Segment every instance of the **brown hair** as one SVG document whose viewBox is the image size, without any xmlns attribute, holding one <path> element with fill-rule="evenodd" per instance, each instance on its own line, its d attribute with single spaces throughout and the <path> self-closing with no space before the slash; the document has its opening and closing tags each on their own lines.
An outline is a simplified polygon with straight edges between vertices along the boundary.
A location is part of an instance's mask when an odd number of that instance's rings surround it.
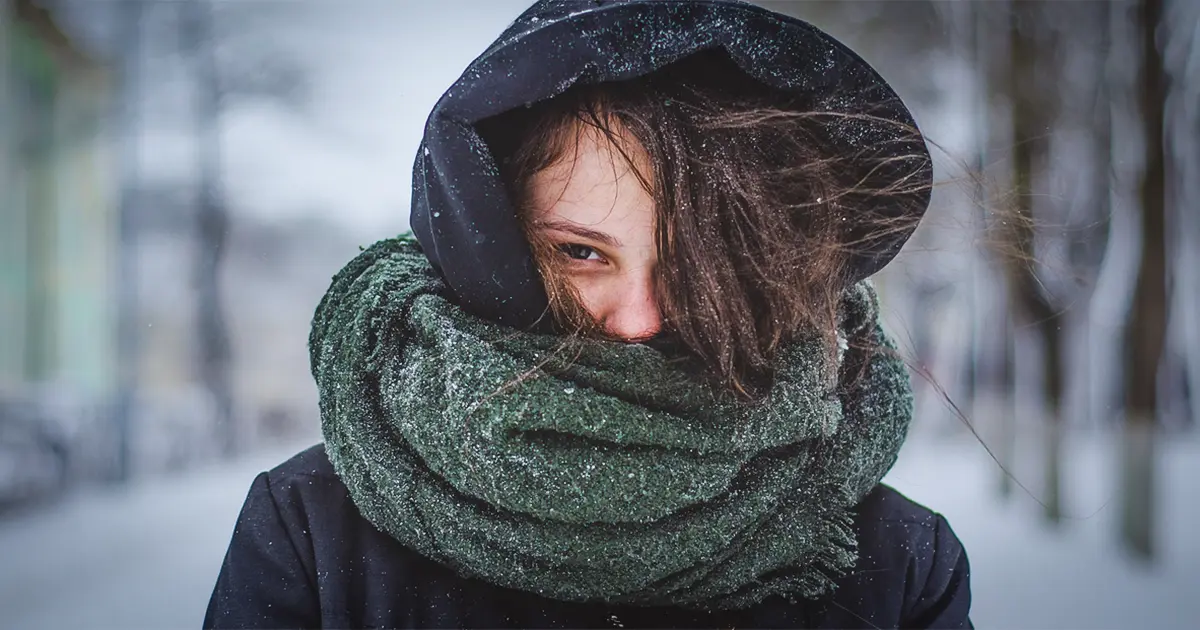
<svg viewBox="0 0 1200 630">
<path fill-rule="evenodd" d="M 834 353 L 841 297 L 850 279 L 850 258 L 856 247 L 851 208 L 856 197 L 887 192 L 858 179 L 863 169 L 844 167 L 850 156 L 832 149 L 828 133 L 837 116 L 812 112 L 813 104 L 770 89 L 741 72 L 726 56 L 703 52 L 650 75 L 632 80 L 574 87 L 552 99 L 490 119 L 479 126 L 510 189 L 545 284 L 553 316 L 570 330 L 586 334 L 602 334 L 558 269 L 562 257 L 537 237 L 527 203 L 530 179 L 574 151 L 581 133 L 603 133 L 652 197 L 656 206 L 657 286 L 664 328 L 697 358 L 715 380 L 745 397 L 769 384 L 775 352 L 804 331 L 817 331 Z M 635 164 L 623 138 L 633 138 L 649 157 L 649 168 Z M 881 228 L 911 230 L 916 219 L 905 217 Z"/>
</svg>

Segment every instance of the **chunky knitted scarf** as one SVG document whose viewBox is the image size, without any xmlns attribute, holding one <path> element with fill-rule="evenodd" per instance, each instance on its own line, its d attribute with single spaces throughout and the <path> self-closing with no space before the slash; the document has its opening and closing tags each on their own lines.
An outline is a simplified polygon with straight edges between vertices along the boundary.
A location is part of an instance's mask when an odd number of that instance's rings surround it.
<svg viewBox="0 0 1200 630">
<path fill-rule="evenodd" d="M 521 333 L 466 314 L 446 298 L 447 290 L 413 240 L 385 240 L 364 251 L 336 276 L 316 312 L 310 344 L 312 370 L 319 388 L 325 449 L 363 517 L 405 545 L 468 576 L 562 600 L 717 609 L 746 607 L 772 594 L 808 598 L 824 594 L 857 559 L 850 510 L 893 465 L 911 416 L 911 393 L 906 368 L 887 351 L 877 352 L 849 379 L 816 339 L 797 343 L 782 354 L 774 383 L 762 402 L 742 403 L 701 382 L 677 363 L 649 346 Z M 876 298 L 867 284 L 859 284 L 847 293 L 840 339 L 870 339 L 885 348 L 892 348 L 876 321 Z"/>
</svg>

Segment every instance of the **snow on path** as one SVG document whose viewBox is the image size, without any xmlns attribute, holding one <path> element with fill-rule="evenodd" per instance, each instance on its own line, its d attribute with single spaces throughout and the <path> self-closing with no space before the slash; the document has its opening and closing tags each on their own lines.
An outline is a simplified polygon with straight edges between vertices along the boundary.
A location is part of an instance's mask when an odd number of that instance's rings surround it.
<svg viewBox="0 0 1200 630">
<path fill-rule="evenodd" d="M 176 475 L 138 481 L 127 487 L 89 489 L 46 509 L 0 523 L 0 626 L 4 630 L 68 629 L 171 629 L 198 628 L 238 513 L 254 475 L 296 453 L 303 445 L 294 444 L 259 452 L 228 464 L 215 464 Z"/>
<path fill-rule="evenodd" d="M 1056 530 L 1041 520 L 1041 506 L 1020 488 L 1015 488 L 1013 500 L 1007 504 L 997 501 L 1000 470 L 979 444 L 963 441 L 910 440 L 886 481 L 911 498 L 945 514 L 967 549 L 972 568 L 973 620 L 979 628 L 1030 629 L 1200 629 L 1200 537 L 1194 531 L 1200 519 L 1200 440 L 1196 436 L 1163 444 L 1160 456 L 1158 535 L 1160 562 L 1149 567 L 1130 558 L 1116 545 L 1118 509 L 1116 447 L 1111 438 L 1090 436 L 1070 438 L 1065 452 L 1064 495 L 1066 518 Z M 1039 453 L 1031 442 L 1023 450 L 1024 456 L 1011 470 L 1035 497 L 1041 497 Z"/>
<path fill-rule="evenodd" d="M 1191 532 L 1200 515 L 1196 480 L 1200 478 L 1200 439 L 1164 446 L 1161 489 L 1162 564 L 1145 568 L 1125 558 L 1115 546 L 1113 477 L 1109 445 L 1097 439 L 1073 441 L 1068 452 L 1067 490 L 1069 519 L 1055 532 L 1041 524 L 1032 498 L 1019 496 L 1007 506 L 994 500 L 998 469 L 976 443 L 913 437 L 887 481 L 912 498 L 945 514 L 966 545 L 971 560 L 974 597 L 973 619 L 979 628 L 1030 629 L 1131 628 L 1200 629 L 1200 538 Z M 125 489 L 97 489 L 70 497 L 51 508 L 0 521 L 0 629 L 178 629 L 198 627 L 239 507 L 254 475 L 304 447 L 291 445 L 179 475 L 140 481 Z M 1016 465 L 1014 471 L 1037 494 L 1035 465 Z"/>
</svg>

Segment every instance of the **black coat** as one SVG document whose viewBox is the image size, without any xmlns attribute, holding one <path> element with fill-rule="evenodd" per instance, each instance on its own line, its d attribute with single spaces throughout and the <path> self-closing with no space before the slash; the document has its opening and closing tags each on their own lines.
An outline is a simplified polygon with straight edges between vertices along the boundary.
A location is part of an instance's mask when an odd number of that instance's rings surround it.
<svg viewBox="0 0 1200 630">
<path fill-rule="evenodd" d="M 460 577 L 451 570 L 412 551 L 372 526 L 356 509 L 320 445 L 255 478 L 239 518 L 204 621 L 204 628 L 522 628 L 545 627 L 578 628 L 714 627 L 743 628 L 969 628 L 969 570 L 966 552 L 944 518 L 884 485 L 877 486 L 856 508 L 855 523 L 861 557 L 852 573 L 840 580 L 833 596 L 825 600 L 791 603 L 775 597 L 746 610 L 707 615 L 674 608 L 637 608 L 561 602 Z"/>
</svg>

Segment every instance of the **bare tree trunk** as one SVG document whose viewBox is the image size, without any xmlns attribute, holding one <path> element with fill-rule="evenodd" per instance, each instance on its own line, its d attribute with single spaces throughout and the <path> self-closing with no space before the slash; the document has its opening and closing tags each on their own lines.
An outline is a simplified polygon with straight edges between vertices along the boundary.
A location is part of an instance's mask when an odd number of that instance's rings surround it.
<svg viewBox="0 0 1200 630">
<path fill-rule="evenodd" d="M 237 451 L 237 428 L 234 420 L 231 375 L 231 342 L 225 317 L 220 278 L 220 268 L 224 253 L 229 220 L 224 198 L 221 168 L 222 158 L 220 127 L 222 89 L 216 57 L 212 8 L 208 0 L 191 0 L 189 18 L 183 22 L 191 31 L 191 39 L 195 46 L 198 81 L 197 130 L 199 144 L 199 205 L 196 224 L 197 256 L 196 267 L 198 344 L 201 380 L 215 405 L 215 428 L 219 452 L 224 457 L 232 457 Z"/>
<path fill-rule="evenodd" d="M 1096 194 L 1094 201 L 1097 207 L 1095 215 L 1110 231 L 1112 222 L 1113 155 L 1112 102 L 1114 91 L 1109 69 L 1113 39 L 1110 25 L 1113 11 L 1109 2 L 1098 4 L 1098 23 L 1102 26 L 1101 48 L 1106 54 L 1097 64 L 1097 88 L 1093 105 L 1092 119 L 1096 130 L 1095 137 L 1096 157 L 1094 163 L 1096 184 L 1103 187 Z M 1093 345 L 1097 332 L 1088 309 L 1084 309 L 1080 313 L 1084 339 L 1077 356 L 1081 369 L 1075 371 L 1081 375 L 1083 419 L 1093 425 L 1099 417 L 1095 394 L 1097 380 L 1091 367 L 1092 357 L 1103 354 L 1095 352 Z M 1094 290 L 1089 298 L 1095 298 Z M 1106 241 L 1105 250 L 1110 249 Z M 1104 262 L 1101 255 L 1101 269 Z"/>
<path fill-rule="evenodd" d="M 1053 316 L 1042 319 L 1039 326 L 1043 342 L 1043 394 L 1049 414 L 1045 425 L 1047 436 L 1045 452 L 1045 484 L 1046 494 L 1044 512 L 1047 519 L 1055 524 L 1061 521 L 1063 508 L 1062 485 L 1064 422 L 1063 402 L 1065 387 L 1061 312 L 1055 312 Z"/>
<path fill-rule="evenodd" d="M 1200 330 L 1195 324 L 1195 314 L 1200 306 L 1200 273 L 1200 213 L 1195 209 L 1200 202 L 1200 189 L 1193 174 L 1200 173 L 1200 144 L 1197 140 L 1200 126 L 1200 81 L 1188 80 L 1200 76 L 1200 7 L 1191 3 L 1167 3 L 1163 20 L 1170 26 L 1164 46 L 1164 69 L 1168 77 L 1164 123 L 1167 224 L 1165 228 L 1171 247 L 1168 253 L 1169 274 L 1171 279 L 1165 356 L 1159 392 L 1166 399 L 1159 402 L 1160 429 L 1174 428 L 1182 431 L 1195 426 L 1195 419 L 1200 409 L 1192 394 L 1200 391 Z"/>
<path fill-rule="evenodd" d="M 1011 498 L 1014 491 L 1015 483 L 1011 473 L 1015 469 L 1017 446 L 1017 409 L 1015 403 L 1016 377 L 1015 362 L 1015 337 L 1011 315 L 1006 311 L 1001 332 L 1003 337 L 1001 363 L 1001 386 L 1006 395 L 1003 397 L 1004 407 L 1001 412 L 999 438 L 996 455 L 1002 467 L 999 488 L 1000 494 L 1004 499 Z"/>
<path fill-rule="evenodd" d="M 1158 374 L 1163 352 L 1167 311 L 1166 271 L 1164 117 L 1167 77 L 1155 34 L 1162 20 L 1163 0 L 1141 0 L 1138 6 L 1138 22 L 1141 38 L 1141 64 L 1138 81 L 1146 156 L 1140 188 L 1142 243 L 1137 283 L 1125 335 L 1125 427 L 1122 540 L 1136 554 L 1145 558 L 1153 558 L 1154 462 L 1154 436 L 1158 410 Z"/>
<path fill-rule="evenodd" d="M 1064 391 L 1061 311 L 1053 307 L 1036 274 L 1034 241 L 1036 224 L 1033 212 L 1032 182 L 1035 168 L 1045 166 L 1048 160 L 1048 129 L 1052 118 L 1045 113 L 1047 104 L 1035 101 L 1044 82 L 1039 80 L 1038 57 L 1044 46 L 1032 32 L 1041 17 L 1038 3 L 1013 3 L 1010 14 L 1010 84 L 1013 106 L 1013 165 L 1016 193 L 1015 216 L 1009 218 L 1006 232 L 1012 249 L 1006 257 L 1013 306 L 1016 310 L 1018 322 L 1033 327 L 1041 341 L 1043 361 L 1043 384 L 1041 393 L 1048 413 L 1046 420 L 1045 495 L 1044 499 L 1045 517 L 1055 524 L 1062 518 L 1061 480 L 1062 452 L 1062 404 Z"/>
<path fill-rule="evenodd" d="M 1111 51 L 1105 67 L 1107 96 L 1107 128 L 1109 147 L 1108 206 L 1109 236 L 1105 244 L 1098 276 L 1089 307 L 1089 315 L 1094 333 L 1090 350 L 1094 359 L 1087 368 L 1095 385 L 1089 411 L 1101 426 L 1108 427 L 1122 410 L 1124 398 L 1125 340 L 1120 332 L 1127 324 L 1129 306 L 1132 302 L 1138 269 L 1140 212 L 1137 208 L 1133 168 L 1129 160 L 1118 159 L 1119 152 L 1140 137 L 1138 106 L 1138 73 L 1137 69 L 1138 37 L 1134 9 L 1138 0 L 1115 0 L 1106 4 L 1109 19 L 1106 31 Z"/>
<path fill-rule="evenodd" d="M 128 481 L 132 474 L 133 421 L 138 390 L 141 343 L 140 336 L 140 298 L 138 288 L 137 222 L 140 184 L 140 107 L 142 96 L 142 27 L 145 5 L 144 0 L 127 0 L 119 9 L 118 17 L 122 34 L 122 66 L 119 123 L 121 150 L 121 167 L 118 256 L 117 390 L 113 413 L 116 448 L 114 478 L 120 482 Z"/>
<path fill-rule="evenodd" d="M 995 272 L 989 252 L 985 249 L 979 253 L 974 282 L 976 317 L 974 334 L 976 342 L 975 392 L 982 397 L 974 415 L 989 418 L 991 441 L 988 445 L 999 466 L 998 491 L 1002 499 L 1011 498 L 1015 485 L 1013 477 L 1017 447 L 1017 411 L 1015 405 L 1014 333 L 1010 311 L 1005 307 L 1007 298 L 996 299 L 996 295 L 1008 295 L 1006 274 Z M 1005 24 L 1009 4 L 1000 2 L 966 2 L 971 12 L 973 53 L 978 80 L 976 124 L 977 144 L 973 167 L 977 178 L 974 194 L 978 207 L 972 226 L 976 233 L 986 240 L 989 227 L 988 216 L 998 208 L 987 182 L 1000 179 L 989 167 L 995 148 L 991 104 L 994 93 L 1006 90 L 1001 71 L 1007 61 L 1006 45 L 1008 33 L 995 33 L 997 24 Z"/>
<path fill-rule="evenodd" d="M 982 255 L 979 261 L 978 281 L 975 288 L 980 302 L 985 294 L 995 301 L 995 295 L 1003 295 L 998 308 L 989 304 L 991 316 L 986 330 L 977 330 L 977 336 L 988 340 L 987 350 L 976 359 L 987 368 L 989 392 L 998 399 L 988 401 L 990 414 L 995 414 L 992 451 L 1000 468 L 997 489 L 1002 499 L 1012 497 L 1015 484 L 1013 477 L 1016 461 L 1016 420 L 1019 414 L 1016 406 L 1015 333 L 1012 315 L 1008 307 L 1009 283 L 1006 273 L 997 274 L 990 260 Z M 976 193 L 979 205 L 977 232 L 985 238 L 989 228 L 987 219 L 997 208 L 998 203 L 988 189 L 987 182 L 1008 179 L 989 167 L 996 150 L 994 139 L 997 133 L 992 131 L 991 102 L 996 92 L 1008 91 L 1006 65 L 1013 61 L 1008 53 L 1010 38 L 1006 31 L 996 32 L 997 25 L 1006 25 L 1010 8 L 1009 2 L 966 2 L 971 8 L 974 24 L 974 56 L 979 77 L 978 150 L 976 157 L 976 173 L 979 177 Z M 982 317 L 977 325 L 983 327 Z"/>
<path fill-rule="evenodd" d="M 1195 210 L 1200 204 L 1200 184 L 1195 177 L 1186 174 L 1200 172 L 1200 81 L 1182 95 L 1185 104 L 1179 123 L 1183 131 L 1180 141 L 1184 143 L 1180 153 L 1186 157 L 1176 175 L 1182 183 L 1181 201 L 1178 212 L 1183 238 L 1181 244 L 1177 280 L 1179 287 L 1174 294 L 1184 300 L 1183 311 L 1190 318 L 1200 311 L 1200 214 Z M 1193 325 L 1183 325 L 1185 343 L 1190 350 L 1186 354 L 1188 416 L 1185 426 L 1193 430 L 1200 429 L 1200 327 Z M 1200 22 L 1192 30 L 1183 75 L 1187 77 L 1200 77 Z"/>
<path fill-rule="evenodd" d="M 984 261 L 976 254 L 969 259 L 973 292 L 964 300 L 971 326 L 966 350 L 957 352 L 958 356 L 965 356 L 965 364 L 961 366 L 963 399 L 969 404 L 963 408 L 969 411 L 969 418 L 976 431 L 986 428 L 979 426 L 978 401 L 983 393 L 980 387 L 980 358 L 983 353 L 984 339 L 980 325 L 985 313 L 979 284 L 985 273 Z M 973 205 L 967 204 L 965 222 L 974 233 L 981 231 L 986 218 L 980 210 L 985 205 L 987 196 L 981 177 L 985 162 L 987 128 L 986 124 L 987 106 L 986 92 L 976 84 L 970 96 L 976 111 L 974 124 L 975 150 L 970 168 L 978 179 L 970 194 Z M 973 4 L 948 4 L 949 16 L 942 19 L 948 22 L 954 34 L 953 45 L 957 54 L 972 61 L 977 78 L 982 65 L 979 23 L 979 11 Z"/>
</svg>

